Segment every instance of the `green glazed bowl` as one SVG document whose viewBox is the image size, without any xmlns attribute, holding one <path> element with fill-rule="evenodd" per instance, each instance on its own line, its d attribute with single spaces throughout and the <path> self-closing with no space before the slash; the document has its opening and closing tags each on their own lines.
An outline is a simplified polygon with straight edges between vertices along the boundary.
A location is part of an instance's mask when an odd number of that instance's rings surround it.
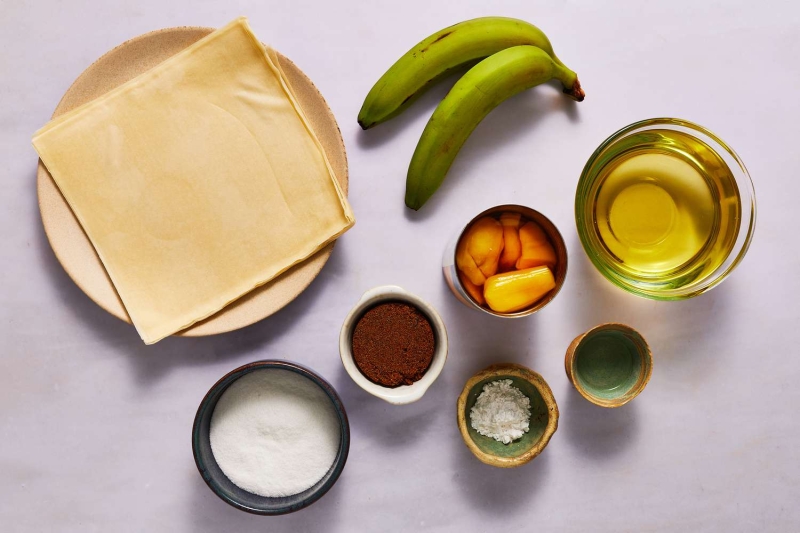
<svg viewBox="0 0 800 533">
<path fill-rule="evenodd" d="M 557 429 L 559 413 L 555 399 L 549 386 L 539 374 L 521 365 L 510 363 L 503 363 L 490 366 L 471 377 L 465 385 L 457 403 L 457 420 L 463 440 L 472 453 L 481 461 L 494 467 L 509 468 L 520 466 L 529 462 L 541 453 Z M 530 430 L 520 439 L 506 444 L 480 434 L 470 426 L 469 414 L 485 384 L 500 379 L 511 379 L 514 385 L 530 399 L 531 409 Z"/>
<path fill-rule="evenodd" d="M 614 408 L 626 404 L 642 392 L 649 381 L 652 371 L 652 354 L 644 338 L 634 329 L 622 324 L 609 323 L 600 325 L 575 338 L 568 348 L 565 358 L 565 368 L 568 378 L 580 394 L 589 401 L 602 407 Z"/>
</svg>

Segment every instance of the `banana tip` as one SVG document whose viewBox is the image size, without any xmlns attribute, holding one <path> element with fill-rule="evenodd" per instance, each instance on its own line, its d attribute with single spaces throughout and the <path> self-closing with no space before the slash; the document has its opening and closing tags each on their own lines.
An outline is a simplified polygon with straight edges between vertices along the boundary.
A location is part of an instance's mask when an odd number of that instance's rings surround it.
<svg viewBox="0 0 800 533">
<path fill-rule="evenodd" d="M 405 202 L 406 207 L 413 210 L 414 211 L 418 211 L 422 205 L 422 204 L 412 198 L 406 197 Z"/>
</svg>

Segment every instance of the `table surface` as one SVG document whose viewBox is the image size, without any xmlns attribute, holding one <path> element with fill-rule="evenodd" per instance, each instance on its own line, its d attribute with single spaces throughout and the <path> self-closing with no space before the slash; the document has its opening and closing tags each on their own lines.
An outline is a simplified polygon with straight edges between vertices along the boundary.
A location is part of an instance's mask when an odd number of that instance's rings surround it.
<svg viewBox="0 0 800 533">
<path fill-rule="evenodd" d="M 797 531 L 800 526 L 800 427 L 800 358 L 796 352 L 800 319 L 800 252 L 794 205 L 800 192 L 800 152 L 797 148 L 800 12 L 795 4 L 704 2 L 455 2 L 176 1 L 98 2 L 0 2 L 0 337 L 0 528 L 4 531 L 489 531 L 523 526 L 542 531 Z M 325 270 L 299 298 L 273 317 L 237 332 L 201 339 L 172 338 L 145 347 L 132 327 L 103 312 L 76 287 L 56 261 L 41 227 L 35 192 L 36 154 L 29 142 L 75 77 L 98 56 L 127 39 L 157 28 L 186 25 L 219 26 L 244 13 L 258 35 L 295 61 L 314 80 L 338 118 L 348 151 L 355 227 L 340 239 Z M 760 214 L 750 253 L 729 280 L 706 295 L 679 303 L 652 302 L 625 293 L 601 278 L 585 257 L 574 228 L 573 199 L 579 172 L 596 146 L 621 126 L 652 116 L 682 117 L 711 128 L 736 149 L 754 178 Z M 252 516 L 229 507 L 207 489 L 193 463 L 189 434 L 199 400 L 220 376 L 243 363 L 266 358 L 287 358 L 316 369 L 338 389 L 351 419 L 352 447 L 342 478 L 324 498 L 301 513 L 273 518 Z M 582 104 L 569 103 L 553 86 L 543 86 L 506 101 L 478 127 L 458 157 L 443 188 L 419 214 L 403 206 L 406 167 L 428 117 L 453 80 L 432 90 L 400 117 L 369 132 L 360 132 L 355 119 L 365 93 L 390 64 L 422 37 L 459 20 L 498 13 L 532 21 L 548 32 L 561 58 L 578 72 L 588 95 Z M 464 307 L 447 290 L 440 271 L 441 251 L 458 228 L 483 208 L 507 202 L 523 203 L 543 211 L 563 230 L 570 254 L 570 271 L 562 293 L 547 309 L 527 319 L 505 322 Z M 365 290 L 380 284 L 397 284 L 429 300 L 441 312 L 450 336 L 450 356 L 439 379 L 420 402 L 399 408 L 359 390 L 343 370 L 336 345 L 345 314 Z M 542 455 L 521 469 L 500 470 L 479 463 L 464 446 L 456 426 L 455 401 L 464 383 L 475 371 L 499 361 L 520 362 L 541 373 L 553 388 L 561 413 L 559 429 Z M 608 320 L 631 324 L 646 336 L 655 355 L 654 373 L 645 393 L 617 411 L 594 407 L 572 390 L 563 370 L 563 353 L 574 336 Z"/>
</svg>

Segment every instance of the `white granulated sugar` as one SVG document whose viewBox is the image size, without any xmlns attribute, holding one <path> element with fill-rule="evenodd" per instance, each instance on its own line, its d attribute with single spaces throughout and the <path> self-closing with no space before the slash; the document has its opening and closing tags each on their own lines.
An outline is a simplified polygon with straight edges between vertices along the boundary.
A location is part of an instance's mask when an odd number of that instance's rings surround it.
<svg viewBox="0 0 800 533">
<path fill-rule="evenodd" d="M 524 433 L 529 431 L 530 411 L 530 400 L 518 388 L 513 386 L 510 378 L 487 383 L 470 411 L 471 427 L 481 434 L 507 444 L 522 437 Z"/>
<path fill-rule="evenodd" d="M 339 450 L 341 434 L 339 419 L 330 399 L 323 390 L 310 380 L 292 371 L 280 369 L 265 369 L 254 371 L 238 379 L 223 393 L 214 410 L 210 425 L 210 443 L 214 457 L 224 474 L 237 486 L 249 492 L 266 497 L 288 496 L 299 493 L 311 487 L 323 477 L 331 467 Z"/>
</svg>

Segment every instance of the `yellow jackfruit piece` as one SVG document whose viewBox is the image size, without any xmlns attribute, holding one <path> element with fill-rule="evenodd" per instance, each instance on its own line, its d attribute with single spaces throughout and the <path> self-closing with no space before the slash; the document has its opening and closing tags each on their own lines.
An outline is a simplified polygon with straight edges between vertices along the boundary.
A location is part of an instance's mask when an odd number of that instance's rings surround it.
<svg viewBox="0 0 800 533">
<path fill-rule="evenodd" d="M 539 300 L 555 287 L 555 281 L 551 270 L 545 266 L 498 274 L 487 279 L 484 288 L 484 296 L 487 304 L 492 310 L 502 313 L 509 313 L 519 311 L 529 307 Z"/>
</svg>

